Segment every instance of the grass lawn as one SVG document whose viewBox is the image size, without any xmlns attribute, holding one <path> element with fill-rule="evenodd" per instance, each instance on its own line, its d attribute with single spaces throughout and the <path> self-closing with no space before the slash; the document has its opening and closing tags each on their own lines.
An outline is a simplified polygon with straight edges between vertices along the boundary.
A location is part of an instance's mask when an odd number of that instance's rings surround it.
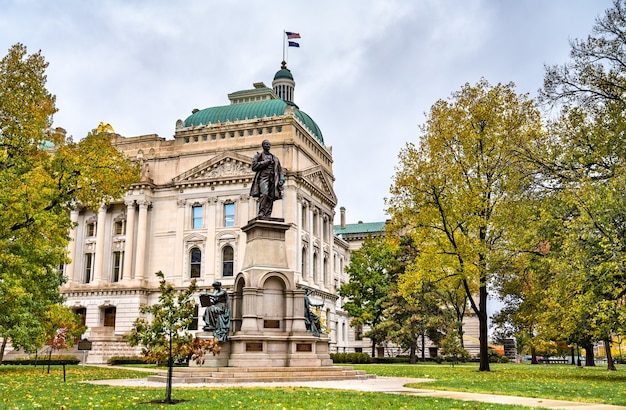
<svg viewBox="0 0 626 410">
<path fill-rule="evenodd" d="M 411 385 L 408 387 L 419 388 L 484 393 L 565 400 L 626 406 L 626 365 L 617 365 L 618 371 L 606 371 L 606 365 L 579 368 L 572 365 L 533 365 L 511 364 L 490 364 L 491 372 L 478 372 L 478 363 L 451 366 L 444 364 L 390 365 L 354 365 L 354 367 L 381 376 L 432 378 L 432 382 Z"/>
<path fill-rule="evenodd" d="M 144 378 L 148 373 L 110 368 L 67 366 L 67 381 L 63 383 L 63 371 L 61 366 L 53 366 L 49 375 L 45 368 L 29 366 L 0 366 L 0 409 L 42 409 L 46 410 L 61 409 L 67 410 L 82 409 L 172 409 L 178 410 L 191 409 L 307 409 L 427 409 L 438 410 L 461 409 L 491 409 L 495 410 L 516 409 L 521 407 L 390 394 L 303 388 L 219 388 L 219 386 L 207 388 L 182 388 L 174 385 L 171 398 L 184 402 L 174 405 L 150 404 L 153 400 L 162 400 L 165 396 L 165 385 L 160 388 L 131 388 L 86 384 L 81 381 L 101 379 Z"/>
</svg>

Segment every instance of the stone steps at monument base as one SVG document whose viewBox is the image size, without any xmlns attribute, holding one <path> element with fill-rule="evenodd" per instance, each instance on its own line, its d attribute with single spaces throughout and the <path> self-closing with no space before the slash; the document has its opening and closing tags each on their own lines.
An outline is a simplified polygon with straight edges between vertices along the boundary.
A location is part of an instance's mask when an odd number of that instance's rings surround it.
<svg viewBox="0 0 626 410">
<path fill-rule="evenodd" d="M 177 369 L 172 373 L 172 382 L 177 383 L 238 383 L 261 382 L 289 382 L 322 381 L 361 380 L 375 378 L 375 375 L 368 375 L 362 370 L 356 370 L 344 367 L 325 367 L 321 368 L 268 368 L 261 370 L 257 368 L 219 368 L 210 370 L 199 368 Z M 158 375 L 148 377 L 149 381 L 167 382 L 167 372 L 162 372 Z"/>
</svg>

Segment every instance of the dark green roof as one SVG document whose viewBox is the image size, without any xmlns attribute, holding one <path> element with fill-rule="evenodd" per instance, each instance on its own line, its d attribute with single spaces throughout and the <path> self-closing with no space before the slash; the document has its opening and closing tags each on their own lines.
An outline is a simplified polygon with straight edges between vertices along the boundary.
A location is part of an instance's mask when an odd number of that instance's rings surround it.
<svg viewBox="0 0 626 410">
<path fill-rule="evenodd" d="M 292 80 L 293 80 L 293 76 L 290 71 L 289 69 L 284 68 L 276 72 L 274 79 L 275 80 L 285 78 Z"/>
<path fill-rule="evenodd" d="M 229 121 L 233 122 L 248 119 L 260 118 L 284 115 L 285 109 L 288 104 L 284 101 L 280 99 L 272 99 L 248 103 L 234 104 L 224 106 L 212 107 L 197 111 L 185 120 L 185 127 L 222 123 Z M 313 119 L 303 111 L 296 109 L 295 115 L 312 133 L 323 145 L 324 142 L 322 132 Z"/>
<path fill-rule="evenodd" d="M 334 230 L 336 235 L 349 234 L 355 234 L 378 233 L 383 233 L 385 230 L 385 226 L 386 222 L 376 222 L 365 223 L 361 223 L 351 224 L 346 224 L 343 230 L 340 225 L 335 225 Z"/>
</svg>

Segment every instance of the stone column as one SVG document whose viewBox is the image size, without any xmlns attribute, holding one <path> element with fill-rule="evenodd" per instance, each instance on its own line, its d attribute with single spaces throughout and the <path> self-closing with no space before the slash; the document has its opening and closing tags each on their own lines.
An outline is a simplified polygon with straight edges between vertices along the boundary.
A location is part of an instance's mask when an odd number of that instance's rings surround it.
<svg viewBox="0 0 626 410">
<path fill-rule="evenodd" d="M 217 276 L 221 276 L 221 269 L 216 267 L 216 263 L 210 263 L 207 261 L 216 261 L 222 257 L 215 252 L 217 252 L 215 229 L 213 227 L 223 227 L 223 217 L 219 221 L 217 216 L 218 214 L 223 216 L 223 208 L 219 210 L 219 207 L 223 207 L 223 201 L 218 202 L 216 197 L 207 198 L 206 207 L 203 207 L 204 211 L 203 222 L 203 232 L 206 236 L 206 241 L 203 251 L 204 269 L 203 276 L 209 285 Z M 215 270 L 219 269 L 219 272 Z"/>
<path fill-rule="evenodd" d="M 125 201 L 127 218 L 126 221 L 125 244 L 123 266 L 122 281 L 127 282 L 131 280 L 133 275 L 133 262 L 134 248 L 135 226 L 135 201 L 133 200 Z"/>
<path fill-rule="evenodd" d="M 320 244 L 319 273 L 318 282 L 325 286 L 326 282 L 326 276 L 324 270 L 325 263 L 324 262 L 325 257 L 324 246 L 327 240 L 327 238 L 325 234 L 327 229 L 326 226 L 327 219 L 326 215 L 320 212 L 319 222 L 320 224 Z"/>
<path fill-rule="evenodd" d="M 78 280 L 74 271 L 76 266 L 75 262 L 76 256 L 76 246 L 77 226 L 79 211 L 75 209 L 70 211 L 70 218 L 72 226 L 70 227 L 69 236 L 69 255 L 70 261 L 65 267 L 65 275 L 68 279 L 69 284 Z"/>
<path fill-rule="evenodd" d="M 185 219 L 186 199 L 178 199 L 177 204 L 176 231 L 174 254 L 174 270 L 173 275 L 175 282 L 182 286 L 183 280 L 184 250 L 185 248 L 184 237 Z"/>
<path fill-rule="evenodd" d="M 106 220 L 107 206 L 103 204 L 99 209 L 98 214 L 96 229 L 97 229 L 96 240 L 96 248 L 95 253 L 93 282 L 98 283 L 102 281 L 104 260 L 105 240 L 105 234 L 106 230 L 105 228 Z"/>
<path fill-rule="evenodd" d="M 236 203 L 235 214 L 235 226 L 242 226 L 246 224 L 250 218 L 247 217 L 249 216 L 250 200 L 249 202 L 250 196 L 247 194 L 242 194 L 239 199 L 239 202 Z"/>
<path fill-rule="evenodd" d="M 241 332 L 248 333 L 254 333 L 259 332 L 256 312 L 257 310 L 257 287 L 244 287 L 242 291 L 242 319 Z"/>
<path fill-rule="evenodd" d="M 138 201 L 139 207 L 139 211 L 137 233 L 137 242 L 135 266 L 135 279 L 140 280 L 144 280 L 144 275 L 146 252 L 147 226 L 147 213 L 150 202 L 144 199 Z"/>
<path fill-rule="evenodd" d="M 296 241 L 295 254 L 296 254 L 294 270 L 296 272 L 300 271 L 300 281 L 303 277 L 302 266 L 302 250 L 303 246 L 302 241 L 302 230 L 304 227 L 302 226 L 303 198 L 300 196 L 298 196 L 296 217 Z"/>
<path fill-rule="evenodd" d="M 313 266 L 314 244 L 314 240 L 313 219 L 314 217 L 313 208 L 310 203 L 306 210 L 307 214 L 306 218 L 307 220 L 307 225 L 309 233 L 309 244 L 307 252 L 307 258 L 306 265 L 307 271 L 305 277 L 303 277 L 303 280 L 310 282 L 313 275 Z"/>
</svg>

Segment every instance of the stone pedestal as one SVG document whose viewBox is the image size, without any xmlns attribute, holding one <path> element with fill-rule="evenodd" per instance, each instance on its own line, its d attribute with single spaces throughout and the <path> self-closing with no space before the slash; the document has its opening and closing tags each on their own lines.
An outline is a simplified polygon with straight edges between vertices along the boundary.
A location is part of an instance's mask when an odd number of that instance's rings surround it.
<svg viewBox="0 0 626 410">
<path fill-rule="evenodd" d="M 211 353 L 207 353 L 204 357 L 204 364 L 197 364 L 194 359 L 189 362 L 189 367 L 224 367 L 228 366 L 228 364 L 231 352 L 231 346 L 230 341 L 219 342 L 220 351 L 216 356 Z M 211 339 L 215 336 L 210 332 L 202 332 L 195 335 L 201 339 Z"/>
<path fill-rule="evenodd" d="M 229 337 L 230 349 L 228 367 L 308 367 L 331 366 L 328 336 L 314 337 L 306 329 L 304 318 L 304 290 L 297 288 L 296 275 L 288 265 L 285 242 L 285 233 L 292 226 L 279 219 L 262 220 L 254 219 L 241 229 L 247 234 L 247 242 L 242 271 L 237 274 L 234 282 L 235 286 L 231 316 L 234 325 Z"/>
</svg>

